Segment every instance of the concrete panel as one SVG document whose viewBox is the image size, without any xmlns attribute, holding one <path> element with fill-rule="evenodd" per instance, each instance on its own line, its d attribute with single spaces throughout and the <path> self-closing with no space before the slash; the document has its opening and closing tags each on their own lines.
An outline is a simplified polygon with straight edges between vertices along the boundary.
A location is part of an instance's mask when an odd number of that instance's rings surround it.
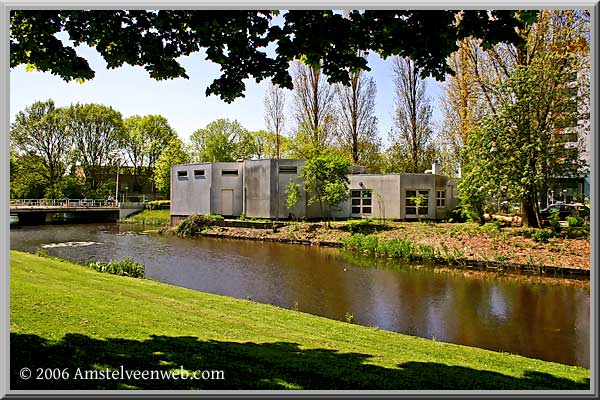
<svg viewBox="0 0 600 400">
<path fill-rule="evenodd" d="M 271 212 L 271 205 L 272 187 L 271 183 L 272 165 L 275 160 L 250 160 L 245 162 L 244 173 L 245 201 L 245 215 L 250 218 L 270 218 L 273 216 Z"/>
<path fill-rule="evenodd" d="M 372 190 L 372 211 L 371 215 L 363 215 L 363 217 L 382 218 L 392 218 L 396 219 L 401 218 L 400 209 L 400 174 L 366 174 L 362 175 L 349 175 L 350 184 L 349 185 L 350 190 Z M 342 204 L 342 211 L 336 214 L 341 217 L 352 217 L 350 199 Z"/>
<path fill-rule="evenodd" d="M 406 202 L 406 192 L 409 190 L 413 190 L 428 191 L 428 214 L 419 217 L 425 219 L 435 219 L 435 175 L 429 174 L 402 174 L 400 181 L 401 185 L 400 196 L 400 205 L 401 203 L 400 214 L 402 219 L 415 219 L 420 218 L 414 215 L 407 215 L 405 206 Z"/>
<path fill-rule="evenodd" d="M 176 165 L 171 168 L 171 214 L 176 215 L 207 214 L 211 214 L 211 184 L 213 172 L 213 165 L 209 163 L 204 163 L 200 164 L 194 164 Z M 183 174 L 184 172 L 186 176 L 179 176 Z"/>
<path fill-rule="evenodd" d="M 243 189 L 244 163 L 240 162 L 222 162 L 222 163 L 212 163 L 211 185 L 210 206 L 210 212 L 214 214 L 221 214 L 221 195 L 223 189 L 229 189 L 233 190 L 233 195 L 232 216 L 238 216 L 242 214 L 243 208 Z M 229 173 L 237 170 L 237 175 Z"/>
<path fill-rule="evenodd" d="M 305 160 L 280 160 L 274 164 L 272 170 L 273 175 L 278 177 L 274 180 L 275 186 L 272 193 L 279 195 L 274 196 L 272 215 L 277 215 L 277 201 L 279 204 L 279 218 L 287 218 L 291 212 L 297 218 L 301 218 L 306 217 L 306 194 L 303 180 L 299 176 L 301 172 L 301 167 L 305 164 Z M 293 181 L 300 185 L 298 201 L 293 207 L 287 208 L 286 203 L 287 197 L 286 190 L 290 181 Z M 294 167 L 296 172 L 293 172 Z"/>
</svg>

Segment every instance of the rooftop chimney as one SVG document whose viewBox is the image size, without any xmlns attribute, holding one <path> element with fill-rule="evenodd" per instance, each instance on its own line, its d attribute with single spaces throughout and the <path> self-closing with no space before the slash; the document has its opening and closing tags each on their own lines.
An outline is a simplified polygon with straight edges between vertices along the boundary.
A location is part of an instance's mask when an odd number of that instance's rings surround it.
<svg viewBox="0 0 600 400">
<path fill-rule="evenodd" d="M 441 166 L 438 160 L 434 160 L 434 161 L 432 165 L 432 174 L 436 175 L 440 175 L 441 171 Z"/>
</svg>

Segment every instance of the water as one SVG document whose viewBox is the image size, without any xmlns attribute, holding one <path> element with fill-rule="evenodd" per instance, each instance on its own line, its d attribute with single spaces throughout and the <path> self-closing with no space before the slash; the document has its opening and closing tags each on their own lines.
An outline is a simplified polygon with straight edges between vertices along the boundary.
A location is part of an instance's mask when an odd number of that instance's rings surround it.
<svg viewBox="0 0 600 400">
<path fill-rule="evenodd" d="M 513 353 L 560 363 L 589 367 L 589 287 L 571 285 L 537 284 L 505 279 L 472 279 L 453 274 L 437 273 L 427 268 L 417 269 L 393 263 L 354 258 L 337 249 L 237 240 L 222 240 L 203 238 L 181 238 L 144 232 L 142 226 L 109 224 L 87 224 L 83 225 L 53 225 L 11 228 L 11 249 L 33 252 L 43 247 L 51 255 L 82 263 L 89 259 L 107 261 L 128 256 L 145 264 L 147 277 L 160 281 L 201 291 L 257 301 L 344 321 L 348 313 L 353 315 L 354 323 L 442 341 Z"/>
</svg>

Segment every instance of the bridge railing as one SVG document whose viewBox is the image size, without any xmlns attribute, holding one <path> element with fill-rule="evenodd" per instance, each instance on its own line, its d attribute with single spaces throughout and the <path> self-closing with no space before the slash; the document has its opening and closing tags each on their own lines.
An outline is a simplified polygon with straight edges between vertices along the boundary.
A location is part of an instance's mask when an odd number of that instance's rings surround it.
<svg viewBox="0 0 600 400">
<path fill-rule="evenodd" d="M 107 207 L 119 208 L 119 205 L 117 201 L 109 201 L 105 199 L 68 199 L 10 199 L 10 206 L 15 208 L 24 207 L 55 207 L 59 208 L 70 207 L 84 207 L 88 208 L 93 207 L 97 208 L 100 207 L 104 208 Z"/>
</svg>

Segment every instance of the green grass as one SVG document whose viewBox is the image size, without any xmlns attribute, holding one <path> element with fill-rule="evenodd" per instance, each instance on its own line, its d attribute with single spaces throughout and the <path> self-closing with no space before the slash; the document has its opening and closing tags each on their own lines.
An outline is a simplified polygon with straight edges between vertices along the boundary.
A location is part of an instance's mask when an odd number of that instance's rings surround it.
<svg viewBox="0 0 600 400">
<path fill-rule="evenodd" d="M 161 226 L 165 226 L 170 224 L 170 210 L 167 209 L 163 210 L 144 210 L 136 214 L 126 218 L 119 222 L 126 223 L 130 223 L 150 225 Z"/>
<path fill-rule="evenodd" d="M 13 251 L 11 255 L 11 389 L 111 389 L 132 388 L 155 389 L 504 389 L 589 389 L 589 370 L 468 347 L 443 343 L 322 318 L 258 303 L 204 293 L 147 280 L 103 274 L 71 263 Z M 36 373 L 37 368 L 67 368 L 72 377 L 78 369 L 118 369 L 121 365 L 128 370 L 166 370 L 184 368 L 188 370 L 224 370 L 224 380 L 21 380 L 18 371 L 26 366 Z"/>
</svg>

